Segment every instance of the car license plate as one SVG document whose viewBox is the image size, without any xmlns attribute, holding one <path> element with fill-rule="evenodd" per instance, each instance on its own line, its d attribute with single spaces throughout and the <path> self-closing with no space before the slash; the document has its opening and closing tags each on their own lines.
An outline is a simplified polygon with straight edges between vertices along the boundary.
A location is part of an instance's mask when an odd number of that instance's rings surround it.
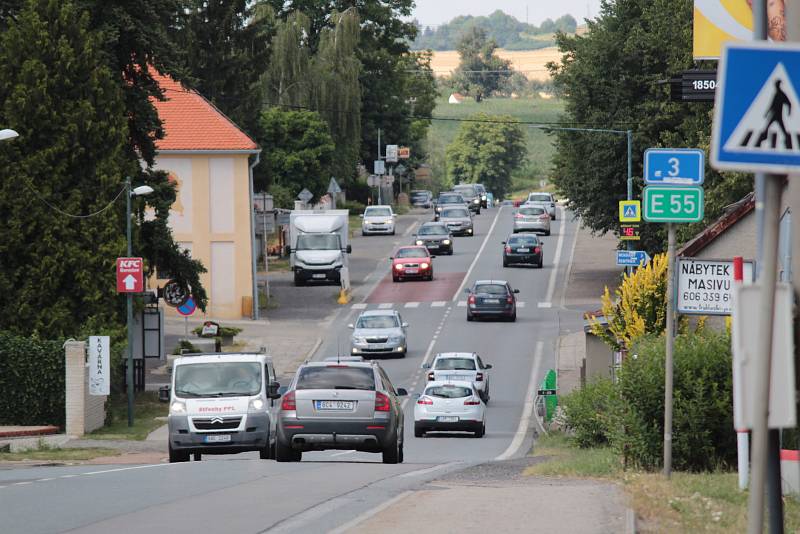
<svg viewBox="0 0 800 534">
<path fill-rule="evenodd" d="M 420 271 L 418 269 L 414 268 L 412 269 L 406 269 L 405 273 L 406 272 L 408 274 L 416 274 Z"/>
<path fill-rule="evenodd" d="M 460 421 L 458 416 L 438 416 L 437 419 L 438 422 L 448 423 L 452 423 Z"/>
<path fill-rule="evenodd" d="M 499 304 L 501 300 L 497 299 L 484 299 L 484 303 L 493 304 Z"/>
<path fill-rule="evenodd" d="M 469 381 L 470 379 L 469 377 L 461 375 L 450 375 L 446 377 L 446 380 L 451 381 Z"/>
<path fill-rule="evenodd" d="M 231 435 L 225 434 L 216 434 L 212 435 L 205 435 L 205 443 L 214 443 L 231 442 Z"/>
<path fill-rule="evenodd" d="M 520 248 L 516 250 L 518 251 L 516 252 L 526 253 L 530 252 L 530 249 L 528 248 Z"/>
<path fill-rule="evenodd" d="M 315 410 L 342 411 L 352 411 L 354 407 L 354 401 L 342 401 L 320 400 L 316 400 L 315 403 Z"/>
<path fill-rule="evenodd" d="M 314 279 L 322 279 L 326 278 L 326 275 L 324 273 L 320 273 L 318 274 L 314 274 L 312 275 Z"/>
</svg>

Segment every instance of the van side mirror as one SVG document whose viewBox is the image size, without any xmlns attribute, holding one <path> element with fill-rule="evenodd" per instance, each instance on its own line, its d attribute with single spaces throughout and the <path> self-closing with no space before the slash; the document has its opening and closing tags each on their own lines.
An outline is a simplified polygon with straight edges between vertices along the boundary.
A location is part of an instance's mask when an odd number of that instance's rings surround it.
<svg viewBox="0 0 800 534">
<path fill-rule="evenodd" d="M 402 327 L 405 328 L 407 328 L 409 325 L 409 323 L 405 322 L 403 324 L 402 322 Z"/>
<path fill-rule="evenodd" d="M 280 384 L 277 382 L 273 382 L 268 385 L 267 390 L 267 394 L 268 398 L 273 399 L 281 398 L 281 394 L 279 392 Z"/>
<path fill-rule="evenodd" d="M 351 254 L 352 252 L 352 246 L 348 244 L 346 248 L 346 252 L 347 254 Z"/>
<path fill-rule="evenodd" d="M 520 293 L 519 289 L 515 289 L 512 291 L 516 294 Z"/>
<path fill-rule="evenodd" d="M 484 367 L 486 369 L 492 369 L 493 367 L 493 365 L 491 364 L 485 364 Z"/>
<path fill-rule="evenodd" d="M 470 292 L 471 292 L 469 288 L 465 288 L 464 291 L 465 294 L 470 294 Z"/>
<path fill-rule="evenodd" d="M 170 385 L 160 386 L 158 397 L 160 402 L 169 402 L 171 394 L 171 389 Z"/>
<path fill-rule="evenodd" d="M 506 241 L 502 241 L 501 244 L 506 245 Z"/>
<path fill-rule="evenodd" d="M 431 364 L 429 363 L 425 363 L 421 365 L 422 370 L 423 369 L 429 369 L 431 368 Z"/>
<path fill-rule="evenodd" d="M 359 216 L 360 218 L 364 218 L 364 214 L 360 214 Z"/>
<path fill-rule="evenodd" d="M 407 390 L 403 388 L 397 388 L 396 392 L 397 396 L 407 396 L 408 394 Z"/>
<path fill-rule="evenodd" d="M 291 246 L 287 245 L 285 247 L 285 253 L 286 255 L 290 255 L 291 253 Z"/>
<path fill-rule="evenodd" d="M 277 390 L 277 393 L 278 397 L 282 397 L 288 391 L 289 387 L 287 386 L 279 386 Z"/>
<path fill-rule="evenodd" d="M 346 326 L 350 329 L 354 329 L 354 324 L 351 323 Z"/>
</svg>

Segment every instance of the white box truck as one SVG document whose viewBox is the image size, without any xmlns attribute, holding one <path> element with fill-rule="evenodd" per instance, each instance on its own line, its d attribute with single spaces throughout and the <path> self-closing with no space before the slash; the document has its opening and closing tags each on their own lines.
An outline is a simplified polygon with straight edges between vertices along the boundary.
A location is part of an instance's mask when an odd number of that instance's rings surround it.
<svg viewBox="0 0 800 534">
<path fill-rule="evenodd" d="M 304 285 L 308 280 L 323 281 L 331 281 L 341 285 L 342 279 L 342 270 L 346 273 L 349 265 L 347 255 L 352 251 L 349 243 L 348 210 L 293 210 L 290 215 L 290 244 L 285 248 L 290 257 L 290 265 L 294 274 L 294 282 L 296 286 Z"/>
</svg>

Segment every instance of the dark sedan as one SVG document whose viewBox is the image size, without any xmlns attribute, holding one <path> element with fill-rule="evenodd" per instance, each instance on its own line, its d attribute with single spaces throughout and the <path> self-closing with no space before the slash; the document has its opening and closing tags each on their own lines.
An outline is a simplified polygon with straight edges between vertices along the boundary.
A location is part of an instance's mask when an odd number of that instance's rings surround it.
<svg viewBox="0 0 800 534">
<path fill-rule="evenodd" d="M 543 267 L 543 249 L 542 244 L 537 235 L 530 233 L 520 233 L 509 236 L 506 241 L 501 242 L 504 246 L 503 253 L 503 267 L 507 267 L 514 264 L 531 264 L 539 268 Z"/>
<path fill-rule="evenodd" d="M 516 318 L 516 295 L 520 290 L 512 289 L 507 281 L 497 280 L 479 280 L 474 283 L 472 287 L 464 290 L 468 294 L 467 307 L 467 320 L 472 321 L 476 318 L 486 317 L 499 318 L 514 322 Z"/>
<path fill-rule="evenodd" d="M 445 224 L 438 222 L 427 222 L 420 226 L 419 230 L 414 236 L 414 244 L 418 246 L 424 246 L 431 252 L 435 252 L 449 255 L 453 255 L 453 241 L 451 233 Z"/>
</svg>

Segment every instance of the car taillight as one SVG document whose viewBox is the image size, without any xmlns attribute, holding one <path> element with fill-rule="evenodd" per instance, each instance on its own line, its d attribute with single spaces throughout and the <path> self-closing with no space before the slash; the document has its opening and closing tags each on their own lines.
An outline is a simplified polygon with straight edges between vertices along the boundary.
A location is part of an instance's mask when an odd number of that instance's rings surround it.
<svg viewBox="0 0 800 534">
<path fill-rule="evenodd" d="M 515 214 L 514 218 L 519 219 L 525 218 L 524 217 L 524 215 L 523 215 L 519 213 L 518 213 L 516 214 Z"/>
<path fill-rule="evenodd" d="M 474 295 L 470 295 L 468 299 L 468 303 L 471 304 L 475 304 L 476 300 Z"/>
<path fill-rule="evenodd" d="M 537 254 L 541 252 L 541 248 L 539 247 L 535 247 L 534 249 L 534 253 L 538 253 Z"/>
<path fill-rule="evenodd" d="M 430 382 L 431 381 L 435 380 L 435 377 L 434 372 L 430 372 L 427 374 L 427 378 Z"/>
<path fill-rule="evenodd" d="M 513 302 L 513 297 L 509 296 L 507 298 L 507 302 L 508 304 L 512 304 Z"/>
<path fill-rule="evenodd" d="M 296 410 L 296 399 L 294 391 L 288 391 L 283 397 L 281 405 L 281 409 L 287 411 L 292 411 Z"/>
<path fill-rule="evenodd" d="M 539 219 L 544 220 L 549 220 L 549 214 L 545 213 L 541 215 L 540 214 Z"/>
<path fill-rule="evenodd" d="M 427 397 L 420 397 L 417 402 L 417 404 L 422 405 L 433 405 L 433 400 Z"/>
<path fill-rule="evenodd" d="M 376 392 L 375 401 L 375 411 L 380 412 L 388 412 L 390 409 L 390 402 L 388 396 L 380 392 Z"/>
<path fill-rule="evenodd" d="M 484 377 L 483 373 L 479 372 L 477 373 L 476 374 L 476 381 L 479 382 L 483 381 Z"/>
<path fill-rule="evenodd" d="M 506 246 L 505 248 L 505 252 L 507 253 L 511 253 L 512 250 L 510 246 Z"/>
<path fill-rule="evenodd" d="M 480 404 L 480 400 L 477 399 L 473 397 L 469 397 L 471 398 L 467 398 L 464 402 L 464 405 L 469 406 L 481 405 Z"/>
</svg>

